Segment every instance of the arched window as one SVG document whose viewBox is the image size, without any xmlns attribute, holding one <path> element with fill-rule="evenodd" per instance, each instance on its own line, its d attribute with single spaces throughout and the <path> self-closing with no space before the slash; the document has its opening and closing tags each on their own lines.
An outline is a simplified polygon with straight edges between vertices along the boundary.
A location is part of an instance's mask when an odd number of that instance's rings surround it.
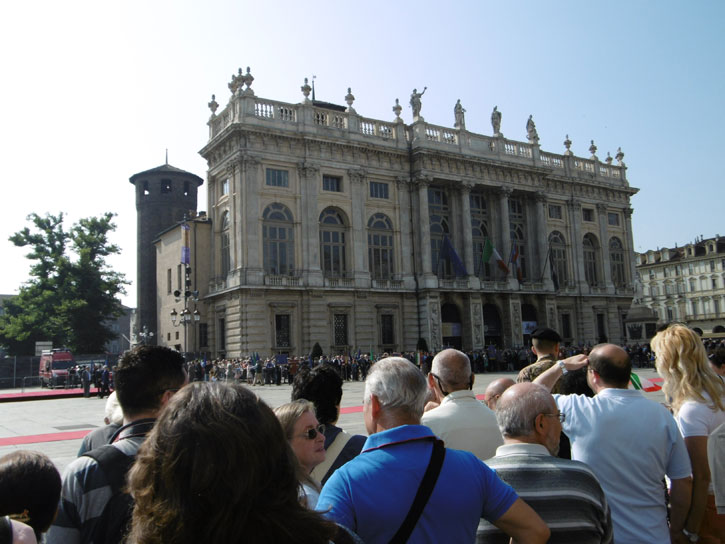
<svg viewBox="0 0 725 544">
<path fill-rule="evenodd" d="M 595 287 L 599 285 L 599 274 L 598 270 L 599 266 L 598 260 L 599 245 L 595 236 L 589 233 L 584 236 L 583 241 L 583 253 L 585 273 L 585 280 L 590 287 Z"/>
<path fill-rule="evenodd" d="M 394 271 L 393 264 L 394 257 L 393 250 L 393 232 L 391 220 L 384 214 L 380 213 L 376 213 L 369 218 L 368 225 L 368 253 L 370 274 L 373 279 L 391 279 Z"/>
<path fill-rule="evenodd" d="M 230 219 L 229 212 L 225 211 L 222 215 L 221 224 L 221 242 L 220 246 L 221 252 L 221 276 L 226 277 L 231 269 L 230 240 Z"/>
<path fill-rule="evenodd" d="M 508 202 L 509 206 L 509 217 L 512 245 L 515 240 L 519 255 L 518 260 L 521 271 L 522 278 L 527 278 L 526 235 L 527 230 L 526 221 L 525 205 L 523 200 L 515 198 L 509 198 Z"/>
<path fill-rule="evenodd" d="M 562 286 L 567 284 L 569 280 L 568 273 L 567 253 L 565 239 L 561 232 L 557 231 L 550 232 L 548 240 L 550 251 L 550 263 L 552 275 L 552 280 L 556 279 L 555 284 Z"/>
<path fill-rule="evenodd" d="M 479 278 L 491 279 L 491 261 L 483 263 L 483 253 L 486 239 L 489 237 L 487 202 L 484 194 L 480 193 L 471 192 L 469 196 L 471 219 L 472 236 L 474 255 L 474 267 L 475 273 Z"/>
<path fill-rule="evenodd" d="M 294 239 L 293 216 L 287 207 L 279 203 L 272 203 L 263 211 L 263 256 L 265 273 L 275 275 L 289 275 L 293 273 L 294 265 Z"/>
<path fill-rule="evenodd" d="M 325 277 L 344 277 L 347 271 L 346 256 L 346 237 L 347 223 L 342 213 L 333 208 L 326 208 L 321 214 L 319 219 L 320 225 L 320 255 L 322 272 Z"/>
<path fill-rule="evenodd" d="M 624 251 L 623 245 L 620 239 L 616 237 L 611 238 L 609 244 L 610 260 L 612 283 L 617 287 L 624 287 L 626 284 L 626 273 Z"/>
</svg>

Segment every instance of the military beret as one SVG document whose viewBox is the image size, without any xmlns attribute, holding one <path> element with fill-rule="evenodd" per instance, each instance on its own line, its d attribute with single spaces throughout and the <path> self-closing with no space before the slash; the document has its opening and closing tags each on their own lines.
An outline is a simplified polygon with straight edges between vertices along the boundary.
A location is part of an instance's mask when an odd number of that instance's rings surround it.
<svg viewBox="0 0 725 544">
<path fill-rule="evenodd" d="M 545 340 L 555 342 L 561 342 L 562 338 L 557 332 L 550 328 L 544 327 L 538 327 L 531 333 L 531 337 L 535 339 Z"/>
</svg>

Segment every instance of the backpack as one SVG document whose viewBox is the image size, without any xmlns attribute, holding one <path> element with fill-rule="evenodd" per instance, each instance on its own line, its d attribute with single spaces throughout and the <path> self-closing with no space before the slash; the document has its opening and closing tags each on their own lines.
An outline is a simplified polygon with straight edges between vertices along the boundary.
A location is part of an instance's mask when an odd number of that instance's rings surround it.
<svg viewBox="0 0 725 544">
<path fill-rule="evenodd" d="M 92 536 L 92 543 L 97 544 L 117 544 L 122 542 L 129 529 L 134 502 L 131 496 L 123 491 L 126 484 L 126 474 L 135 460 L 134 456 L 128 456 L 111 444 L 107 444 L 83 454 L 95 460 L 105 475 L 111 488 L 112 494 L 99 519 Z"/>
</svg>

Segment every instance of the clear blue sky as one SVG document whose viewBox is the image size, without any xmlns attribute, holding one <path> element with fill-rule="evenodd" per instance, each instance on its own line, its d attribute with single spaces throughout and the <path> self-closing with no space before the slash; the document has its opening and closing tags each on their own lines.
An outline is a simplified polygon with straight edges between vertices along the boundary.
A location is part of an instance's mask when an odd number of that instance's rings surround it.
<svg viewBox="0 0 725 544">
<path fill-rule="evenodd" d="M 595 141 L 602 159 L 622 146 L 630 184 L 641 190 L 632 200 L 635 250 L 686 243 L 698 235 L 725 235 L 722 211 L 725 194 L 719 148 L 724 131 L 725 1 L 708 1 L 512 2 L 482 0 L 444 4 L 438 1 L 286 2 L 128 0 L 120 2 L 42 0 L 6 3 L 0 13 L 0 46 L 4 52 L 0 90 L 3 211 L 0 221 L 0 293 L 13 293 L 28 276 L 25 254 L 6 239 L 24 226 L 27 214 L 64 211 L 71 220 L 108 211 L 118 213 L 115 240 L 124 252 L 111 263 L 134 282 L 136 217 L 133 188 L 127 180 L 132 174 L 163 164 L 166 147 L 171 164 L 205 177 L 206 165 L 197 152 L 207 141 L 208 102 L 213 92 L 223 107 L 230 95 L 226 85 L 238 67 L 251 66 L 257 96 L 299 103 L 303 78 L 316 75 L 317 98 L 342 104 L 349 86 L 357 99 L 354 106 L 361 116 L 392 120 L 395 97 L 404 105 L 403 118 L 410 122 L 410 90 L 427 86 L 422 112 L 428 122 L 452 127 L 454 104 L 459 97 L 466 110 L 467 129 L 490 135 L 489 115 L 495 104 L 503 114 L 502 131 L 508 137 L 525 141 L 525 120 L 533 113 L 543 150 L 560 153 L 567 133 L 577 155 L 587 156 L 590 139 Z M 133 284 L 123 302 L 135 306 Z M 204 184 L 199 209 L 207 209 Z"/>
</svg>

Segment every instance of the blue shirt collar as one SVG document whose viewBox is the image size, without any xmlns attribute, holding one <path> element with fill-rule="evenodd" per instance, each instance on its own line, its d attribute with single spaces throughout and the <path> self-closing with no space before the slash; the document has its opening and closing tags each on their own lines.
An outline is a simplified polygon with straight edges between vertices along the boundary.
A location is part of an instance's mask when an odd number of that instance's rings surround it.
<svg viewBox="0 0 725 544">
<path fill-rule="evenodd" d="M 368 437 L 362 449 L 362 453 L 372 450 L 377 449 L 396 444 L 418 440 L 434 439 L 436 437 L 429 428 L 423 425 L 403 425 L 397 427 L 376 433 Z"/>
</svg>

